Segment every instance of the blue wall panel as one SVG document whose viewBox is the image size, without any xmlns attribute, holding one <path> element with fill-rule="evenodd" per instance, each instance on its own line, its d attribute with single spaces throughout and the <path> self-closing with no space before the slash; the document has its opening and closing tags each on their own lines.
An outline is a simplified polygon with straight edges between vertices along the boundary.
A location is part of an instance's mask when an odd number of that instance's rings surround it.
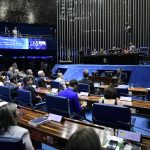
<svg viewBox="0 0 150 150">
<path fill-rule="evenodd" d="M 134 86 L 140 87 L 138 86 L 146 87 L 150 87 L 150 65 L 117 65 L 84 65 L 62 65 L 56 64 L 58 65 L 55 65 L 52 71 L 53 71 L 54 74 L 58 68 L 67 68 L 67 70 L 64 75 L 64 79 L 68 81 L 72 79 L 75 79 L 80 80 L 82 78 L 83 70 L 88 69 L 90 74 L 90 76 L 92 72 L 98 70 L 118 70 L 116 69 L 120 68 L 125 71 L 131 71 L 131 76 L 129 82 L 129 84 L 133 83 L 133 87 Z"/>
</svg>

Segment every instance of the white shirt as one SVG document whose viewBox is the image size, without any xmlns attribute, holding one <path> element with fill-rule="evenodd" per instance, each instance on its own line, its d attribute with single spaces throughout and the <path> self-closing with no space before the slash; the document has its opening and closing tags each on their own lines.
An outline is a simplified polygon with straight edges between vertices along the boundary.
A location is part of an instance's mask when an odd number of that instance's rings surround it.
<svg viewBox="0 0 150 150">
<path fill-rule="evenodd" d="M 66 90 L 66 85 L 64 80 L 60 77 L 58 77 L 58 78 L 53 81 L 59 82 L 62 86 L 64 90 L 65 88 Z"/>
</svg>

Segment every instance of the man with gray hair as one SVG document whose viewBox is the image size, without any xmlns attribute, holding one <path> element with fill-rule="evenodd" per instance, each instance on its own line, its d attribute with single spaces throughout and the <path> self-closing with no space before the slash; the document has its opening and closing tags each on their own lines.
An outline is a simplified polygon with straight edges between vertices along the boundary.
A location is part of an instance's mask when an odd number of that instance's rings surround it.
<svg viewBox="0 0 150 150">
<path fill-rule="evenodd" d="M 60 71 L 58 74 L 57 72 L 57 79 L 55 81 L 60 83 L 63 89 L 66 89 L 66 85 L 64 80 L 63 79 L 63 75 Z"/>
<path fill-rule="evenodd" d="M 45 79 L 45 74 L 43 70 L 39 70 L 41 71 L 38 71 L 38 76 L 39 76 L 37 80 L 38 84 L 38 87 L 43 87 L 47 88 L 46 81 L 45 83 L 44 77 Z"/>
</svg>

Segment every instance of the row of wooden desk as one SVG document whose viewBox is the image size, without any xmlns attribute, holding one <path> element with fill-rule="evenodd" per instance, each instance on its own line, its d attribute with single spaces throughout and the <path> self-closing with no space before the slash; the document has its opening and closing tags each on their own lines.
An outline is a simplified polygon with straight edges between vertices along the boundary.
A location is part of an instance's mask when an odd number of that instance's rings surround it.
<svg viewBox="0 0 150 150">
<path fill-rule="evenodd" d="M 118 105 L 122 105 L 138 109 L 146 109 L 150 110 L 150 101 L 134 100 L 132 102 L 122 101 L 118 100 Z M 100 96 L 92 95 L 88 96 L 89 97 L 85 96 L 79 96 L 79 100 L 81 100 L 89 102 L 94 102 L 92 103 L 96 102 L 100 102 L 101 98 Z M 43 88 L 37 88 L 36 91 L 39 95 L 43 97 L 47 94 L 50 94 L 51 91 L 47 89 Z"/>
<path fill-rule="evenodd" d="M 42 143 L 44 143 L 52 146 L 58 149 L 65 149 L 66 144 L 69 138 L 76 130 L 84 128 L 92 128 L 96 131 L 100 138 L 100 139 L 102 143 L 105 137 L 106 139 L 105 130 L 104 132 L 105 127 L 96 125 L 94 124 L 86 123 L 79 121 L 74 120 L 67 118 L 65 118 L 63 122 L 59 123 L 58 123 L 51 121 L 42 125 L 38 127 L 34 127 L 28 124 L 29 121 L 33 119 L 41 116 L 46 115 L 46 112 L 36 111 L 32 111 L 31 109 L 25 108 L 20 108 L 19 110 L 20 114 L 19 121 L 20 125 L 28 129 L 31 135 L 31 138 Z M 142 109 L 150 111 L 150 102 L 142 101 L 134 101 L 130 102 L 120 101 L 118 99 L 118 104 L 126 106 L 137 109 Z M 101 99 L 101 97 L 99 96 L 92 95 L 87 97 L 83 96 L 80 96 L 79 99 L 85 101 L 94 103 L 95 102 L 99 102 Z M 145 150 L 150 150 L 150 137 L 147 137 L 143 136 L 142 141 L 142 149 Z M 36 91 L 39 95 L 45 96 L 45 95 L 50 93 L 50 90 L 42 88 L 37 88 Z M 113 135 L 114 133 L 112 132 L 111 134 Z"/>
<path fill-rule="evenodd" d="M 99 136 L 101 142 L 102 144 L 107 137 L 114 134 L 112 132 L 110 133 L 107 132 L 107 136 L 105 130 L 105 127 L 100 126 L 92 124 L 86 123 L 80 121 L 74 120 L 68 118 L 64 118 L 64 121 L 60 123 L 58 123 L 51 121 L 43 124 L 38 127 L 34 127 L 28 124 L 29 121 L 33 119 L 47 114 L 44 112 L 38 111 L 34 111 L 28 108 L 19 107 L 19 124 L 23 127 L 27 128 L 29 131 L 32 139 L 37 141 L 43 143 L 50 145 L 58 149 L 65 149 L 66 144 L 69 138 L 72 134 L 73 133 L 79 129 L 86 128 L 93 128 Z M 145 150 L 149 150 L 150 148 L 150 138 L 146 137 L 143 137 L 142 140 L 142 149 Z"/>
</svg>

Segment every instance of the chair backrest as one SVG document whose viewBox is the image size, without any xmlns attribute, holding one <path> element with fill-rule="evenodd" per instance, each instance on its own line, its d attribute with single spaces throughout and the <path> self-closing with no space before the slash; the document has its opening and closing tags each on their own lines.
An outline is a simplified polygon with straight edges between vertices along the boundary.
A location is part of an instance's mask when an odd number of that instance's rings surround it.
<svg viewBox="0 0 150 150">
<path fill-rule="evenodd" d="M 0 98 L 5 101 L 10 102 L 12 101 L 11 93 L 11 89 L 8 87 L 4 86 L 0 86 Z"/>
<path fill-rule="evenodd" d="M 90 85 L 89 85 L 85 83 L 78 83 L 78 92 L 86 92 L 90 93 Z"/>
<path fill-rule="evenodd" d="M 112 105 L 108 104 L 104 104 L 97 103 L 93 104 L 92 115 L 93 124 L 94 123 L 110 127 L 117 129 L 119 129 L 130 130 L 131 122 L 131 113 L 130 108 L 125 107 L 121 106 Z"/>
<path fill-rule="evenodd" d="M 61 84 L 60 83 L 55 81 L 51 81 L 50 83 L 51 87 L 51 89 L 54 88 L 58 89 L 59 91 L 61 87 Z"/>
<path fill-rule="evenodd" d="M 146 100 L 149 101 L 150 101 L 150 91 L 149 89 L 146 96 Z"/>
<path fill-rule="evenodd" d="M 66 117 L 70 117 L 70 107 L 69 100 L 67 98 L 60 96 L 53 95 L 49 94 L 47 94 L 46 97 L 46 103 L 47 111 L 50 113 L 52 113 Z"/>
<path fill-rule="evenodd" d="M 33 106 L 31 92 L 23 89 L 18 89 L 18 100 L 19 104 L 24 105 L 22 106 L 27 106 L 33 108 Z"/>
<path fill-rule="evenodd" d="M 117 88 L 117 97 L 123 96 L 127 96 L 128 94 L 128 88 Z"/>
<path fill-rule="evenodd" d="M 0 137 L 0 149 L 3 150 L 25 150 L 25 145 L 21 139 L 12 138 L 8 137 Z"/>
</svg>

